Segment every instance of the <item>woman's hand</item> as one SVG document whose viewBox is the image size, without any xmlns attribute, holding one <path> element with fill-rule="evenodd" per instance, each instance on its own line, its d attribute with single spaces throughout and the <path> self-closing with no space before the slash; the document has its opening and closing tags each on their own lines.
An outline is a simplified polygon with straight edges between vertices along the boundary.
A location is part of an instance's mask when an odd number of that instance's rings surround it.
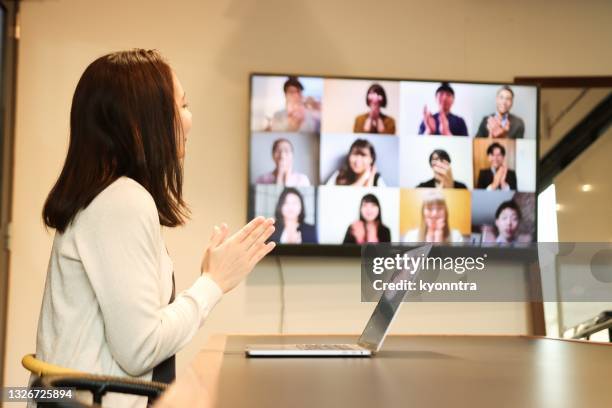
<svg viewBox="0 0 612 408">
<path fill-rule="evenodd" d="M 364 227 L 364 223 L 360 220 L 355 220 L 351 225 L 351 232 L 357 244 L 361 244 L 365 242 L 366 240 L 366 230 Z"/>
<path fill-rule="evenodd" d="M 256 217 L 236 233 L 227 238 L 228 228 L 224 223 L 221 228 L 215 226 L 210 242 L 205 252 L 202 264 L 202 274 L 207 274 L 221 289 L 223 293 L 227 293 L 241 282 L 252 270 L 259 261 L 275 247 L 275 242 L 265 243 L 274 231 L 274 220 L 270 218 Z"/>
</svg>

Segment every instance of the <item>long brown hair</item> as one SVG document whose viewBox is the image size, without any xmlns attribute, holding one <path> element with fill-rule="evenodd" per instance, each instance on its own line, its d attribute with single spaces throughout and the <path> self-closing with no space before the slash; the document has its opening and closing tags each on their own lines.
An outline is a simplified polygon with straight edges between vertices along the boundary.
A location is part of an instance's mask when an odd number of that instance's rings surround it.
<svg viewBox="0 0 612 408">
<path fill-rule="evenodd" d="M 339 171 L 336 181 L 336 185 L 351 185 L 358 179 L 358 175 L 353 171 L 350 165 L 350 155 L 354 153 L 363 154 L 363 151 L 368 150 L 372 159 L 372 165 L 374 165 L 376 158 L 376 153 L 373 145 L 367 139 L 356 139 L 352 144 L 346 157 L 343 167 Z M 376 178 L 375 180 L 375 186 L 376 184 Z"/>
<path fill-rule="evenodd" d="M 88 66 L 78 82 L 73 98 L 70 117 L 70 138 L 68 151 L 61 174 L 47 197 L 43 211 L 43 219 L 46 225 L 63 233 L 79 211 L 87 207 L 99 193 L 121 176 L 130 177 L 143 186 L 154 198 L 161 225 L 174 227 L 183 223 L 189 212 L 182 198 L 182 167 L 178 150 L 184 139 L 179 114 L 176 107 L 172 71 L 169 65 L 157 51 L 136 49 L 109 54 L 98 58 Z"/>
</svg>

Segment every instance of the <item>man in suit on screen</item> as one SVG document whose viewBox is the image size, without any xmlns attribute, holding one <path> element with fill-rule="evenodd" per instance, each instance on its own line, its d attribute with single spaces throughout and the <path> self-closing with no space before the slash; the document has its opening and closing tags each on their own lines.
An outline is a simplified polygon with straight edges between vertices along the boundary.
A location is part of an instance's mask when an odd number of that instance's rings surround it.
<svg viewBox="0 0 612 408">
<path fill-rule="evenodd" d="M 490 145 L 487 149 L 487 157 L 490 164 L 489 168 L 480 170 L 476 188 L 490 190 L 517 190 L 517 182 L 516 173 L 507 167 L 505 160 L 506 152 L 505 148 L 500 144 L 496 142 Z"/>
</svg>

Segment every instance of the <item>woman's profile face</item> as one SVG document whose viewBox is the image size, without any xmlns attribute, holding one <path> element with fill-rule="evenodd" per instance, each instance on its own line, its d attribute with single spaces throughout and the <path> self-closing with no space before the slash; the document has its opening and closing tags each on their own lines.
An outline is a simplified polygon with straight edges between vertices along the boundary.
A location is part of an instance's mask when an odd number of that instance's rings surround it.
<svg viewBox="0 0 612 408">
<path fill-rule="evenodd" d="M 428 230 L 432 230 L 440 229 L 444 228 L 445 224 L 446 214 L 445 205 L 438 203 L 431 203 L 426 205 L 423 210 L 424 219 Z"/>
<path fill-rule="evenodd" d="M 367 171 L 372 167 L 373 161 L 372 156 L 368 148 L 353 148 L 349 155 L 349 165 L 351 169 L 355 174 L 360 175 Z"/>
<path fill-rule="evenodd" d="M 292 164 L 293 158 L 293 151 L 292 147 L 290 143 L 286 141 L 280 141 L 276 146 L 273 152 L 273 159 L 277 167 L 281 167 L 286 166 Z"/>
<path fill-rule="evenodd" d="M 187 136 L 192 126 L 192 115 L 188 107 L 184 90 L 174 71 L 173 74 L 174 92 L 175 104 L 179 113 L 183 137 L 183 141 L 179 141 L 178 145 L 179 147 L 179 158 L 183 158 L 185 154 L 185 144 L 187 140 Z"/>
<path fill-rule="evenodd" d="M 501 211 L 495 223 L 499 232 L 500 237 L 507 241 L 513 241 L 518 229 L 519 223 L 519 218 L 517 213 L 514 209 L 510 208 L 506 208 Z"/>
<path fill-rule="evenodd" d="M 296 222 L 302 210 L 301 201 L 299 197 L 295 193 L 291 193 L 286 195 L 284 202 L 281 208 L 281 212 L 286 223 L 288 221 L 292 221 Z"/>
<path fill-rule="evenodd" d="M 379 214 L 379 208 L 375 203 L 369 202 L 364 202 L 361 206 L 361 215 L 366 222 L 371 222 L 376 220 Z"/>
</svg>

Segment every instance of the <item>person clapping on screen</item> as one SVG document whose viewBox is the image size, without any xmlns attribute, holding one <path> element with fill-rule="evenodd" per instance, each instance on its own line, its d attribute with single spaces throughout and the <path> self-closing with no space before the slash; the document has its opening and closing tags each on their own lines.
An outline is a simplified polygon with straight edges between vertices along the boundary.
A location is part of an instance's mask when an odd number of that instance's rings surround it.
<svg viewBox="0 0 612 408">
<path fill-rule="evenodd" d="M 298 78 L 291 76 L 285 82 L 283 88 L 286 102 L 285 109 L 279 111 L 274 114 L 266 128 L 267 131 L 286 132 L 319 132 L 320 124 L 320 111 L 319 103 L 311 97 L 304 99 L 302 92 L 304 88 Z"/>
<path fill-rule="evenodd" d="M 496 112 L 483 118 L 478 129 L 476 137 L 509 138 L 514 139 L 523 138 L 525 127 L 523 120 L 509 112 L 513 105 L 514 93 L 509 86 L 503 86 L 497 91 L 496 98 Z"/>
<path fill-rule="evenodd" d="M 505 161 L 506 149 L 500 144 L 494 141 L 487 149 L 487 157 L 490 164 L 490 168 L 480 170 L 477 185 L 477 189 L 498 190 L 516 190 L 517 184 L 516 174 L 513 170 L 509 169 Z"/>
<path fill-rule="evenodd" d="M 452 170 L 450 165 L 451 159 L 448 153 L 444 150 L 440 149 L 436 149 L 429 155 L 429 163 L 434 173 L 434 177 L 427 181 L 420 183 L 416 188 L 449 188 L 466 189 L 467 187 L 465 184 L 454 180 Z"/>
<path fill-rule="evenodd" d="M 455 96 L 453 88 L 446 81 L 440 85 L 436 91 L 436 99 L 439 109 L 438 113 L 432 114 L 427 106 L 424 106 L 423 119 L 419 128 L 418 134 L 433 135 L 449 135 L 468 136 L 468 131 L 464 119 L 459 116 L 452 114 L 451 111 Z"/>
<path fill-rule="evenodd" d="M 282 192 L 277 202 L 275 211 L 276 229 L 269 239 L 271 241 L 288 244 L 317 243 L 316 231 L 314 226 L 305 222 L 305 217 L 304 200 L 301 193 L 295 188 L 291 187 L 287 187 Z"/>
<path fill-rule="evenodd" d="M 432 242 L 436 243 L 451 242 L 463 242 L 464 240 L 460 231 L 454 229 L 450 229 L 448 218 L 449 214 L 445 198 L 441 191 L 437 190 L 433 190 L 424 195 L 421 211 L 421 223 L 419 227 L 408 231 L 403 237 L 402 242 Z"/>
<path fill-rule="evenodd" d="M 345 235 L 343 243 L 351 243 L 362 244 L 368 242 L 374 243 L 381 242 L 390 242 L 391 238 L 390 229 L 383 224 L 380 204 L 377 197 L 372 194 L 367 194 L 361 199 L 359 214 L 359 219 L 353 222 L 348 228 Z"/>
<path fill-rule="evenodd" d="M 294 151 L 292 143 L 288 139 L 282 138 L 274 141 L 272 148 L 272 157 L 275 164 L 275 168 L 272 172 L 261 175 L 256 180 L 256 184 L 274 184 L 288 186 L 310 186 L 310 181 L 306 175 L 293 171 L 294 155 Z"/>
<path fill-rule="evenodd" d="M 354 125 L 354 133 L 360 133 L 395 134 L 395 120 L 391 117 L 381 112 L 381 109 L 387 107 L 387 99 L 385 89 L 380 85 L 375 83 L 370 86 L 366 94 L 366 105 L 370 108 L 369 112 L 363 114 L 356 117 Z"/>
<path fill-rule="evenodd" d="M 368 141 L 364 139 L 358 139 L 353 142 L 350 148 L 343 167 L 339 170 L 334 172 L 326 184 L 329 185 L 373 186 L 386 186 L 381 176 L 377 171 L 375 163 L 376 159 L 376 153 L 373 145 Z"/>
</svg>

